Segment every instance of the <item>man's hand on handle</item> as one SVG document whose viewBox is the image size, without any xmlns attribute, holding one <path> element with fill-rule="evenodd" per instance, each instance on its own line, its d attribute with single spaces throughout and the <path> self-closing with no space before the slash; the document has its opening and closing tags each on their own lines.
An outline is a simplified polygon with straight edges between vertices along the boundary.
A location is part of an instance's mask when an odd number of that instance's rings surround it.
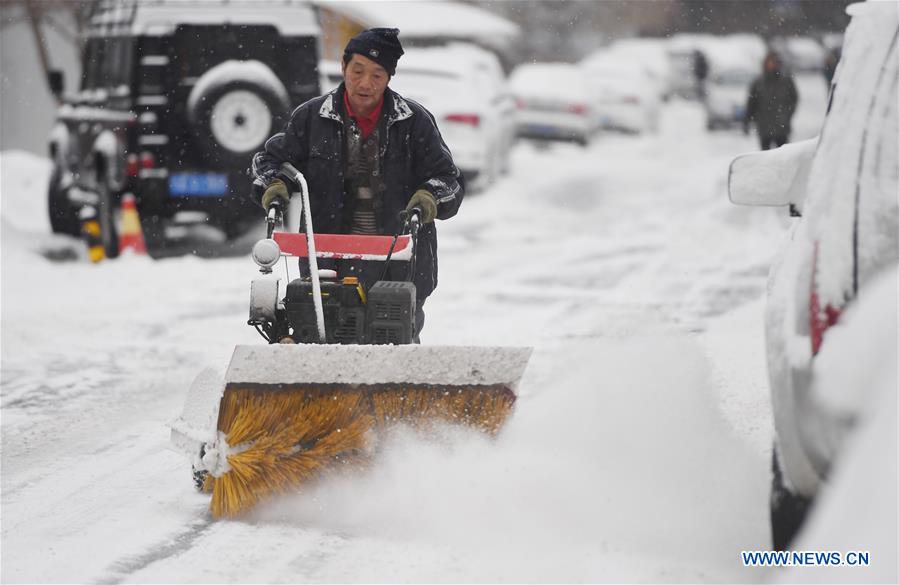
<svg viewBox="0 0 899 585">
<path fill-rule="evenodd" d="M 285 208 L 289 203 L 290 195 L 286 185 L 281 179 L 275 179 L 266 189 L 263 194 L 261 201 L 262 206 L 267 212 L 274 201 L 279 200 Z"/>
<path fill-rule="evenodd" d="M 412 195 L 406 208 L 406 212 L 418 207 L 421 211 L 421 222 L 425 224 L 433 222 L 437 214 L 437 202 L 433 195 L 428 191 L 423 189 L 419 189 Z"/>
</svg>

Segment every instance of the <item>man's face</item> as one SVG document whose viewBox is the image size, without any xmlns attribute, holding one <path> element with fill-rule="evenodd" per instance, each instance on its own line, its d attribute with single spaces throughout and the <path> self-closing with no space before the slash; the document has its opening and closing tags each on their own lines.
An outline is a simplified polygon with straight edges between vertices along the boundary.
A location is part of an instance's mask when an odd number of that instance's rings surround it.
<svg viewBox="0 0 899 585">
<path fill-rule="evenodd" d="M 349 63 L 343 65 L 343 70 L 346 90 L 350 104 L 355 112 L 363 114 L 369 113 L 375 108 L 382 98 L 389 81 L 390 77 L 385 69 L 375 61 L 354 53 Z"/>
</svg>

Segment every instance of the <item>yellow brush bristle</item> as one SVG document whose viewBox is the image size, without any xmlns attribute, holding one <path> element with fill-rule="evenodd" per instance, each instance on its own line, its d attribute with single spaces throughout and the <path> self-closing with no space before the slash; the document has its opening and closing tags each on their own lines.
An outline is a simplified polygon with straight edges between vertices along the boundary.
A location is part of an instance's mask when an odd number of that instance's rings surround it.
<svg viewBox="0 0 899 585">
<path fill-rule="evenodd" d="M 291 492 L 336 465 L 351 465 L 365 462 L 370 448 L 368 442 L 373 432 L 400 423 L 417 428 L 436 422 L 469 425 L 494 436 L 511 411 L 514 401 L 512 393 L 501 387 L 464 387 L 447 389 L 404 387 L 353 388 L 293 387 L 288 388 L 229 388 L 222 399 L 218 425 L 233 453 L 226 458 L 231 469 L 218 477 L 208 476 L 203 490 L 212 490 L 211 512 L 215 518 L 235 516 L 273 495 Z"/>
</svg>

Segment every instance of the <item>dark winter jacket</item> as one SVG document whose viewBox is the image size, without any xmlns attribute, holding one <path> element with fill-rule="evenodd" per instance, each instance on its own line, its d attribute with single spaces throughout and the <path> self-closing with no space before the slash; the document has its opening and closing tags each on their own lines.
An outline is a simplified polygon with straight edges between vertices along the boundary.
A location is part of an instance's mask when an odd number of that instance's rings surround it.
<svg viewBox="0 0 899 585">
<path fill-rule="evenodd" d="M 254 156 L 251 171 L 254 177 L 254 197 L 259 202 L 266 186 L 278 176 L 280 165 L 289 161 L 304 174 L 308 183 L 314 230 L 319 233 L 349 233 L 352 200 L 345 192 L 346 159 L 345 136 L 348 126 L 344 103 L 344 84 L 337 88 L 296 108 L 283 131 L 268 139 L 263 150 Z M 412 194 L 419 189 L 427 189 L 438 201 L 437 218 L 446 219 L 456 214 L 464 195 L 464 184 L 431 114 L 419 104 L 403 97 L 387 88 L 377 132 L 380 138 L 380 167 L 383 177 L 382 192 L 375 205 L 381 233 L 392 235 L 401 227 L 398 215 L 406 206 Z M 436 226 L 432 223 L 421 227 L 414 278 L 419 301 L 428 296 L 437 285 L 437 245 Z"/>
<path fill-rule="evenodd" d="M 759 135 L 767 137 L 789 137 L 791 130 L 791 121 L 796 108 L 798 97 L 796 88 L 791 76 L 779 70 L 772 72 L 766 72 L 754 80 L 750 87 L 746 110 L 746 122 L 752 121 L 756 124 Z"/>
</svg>

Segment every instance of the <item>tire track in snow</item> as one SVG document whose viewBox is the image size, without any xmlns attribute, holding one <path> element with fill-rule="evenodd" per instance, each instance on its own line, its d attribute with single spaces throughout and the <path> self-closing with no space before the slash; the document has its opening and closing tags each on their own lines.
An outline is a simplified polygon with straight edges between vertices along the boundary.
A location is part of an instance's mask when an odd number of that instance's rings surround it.
<svg viewBox="0 0 899 585">
<path fill-rule="evenodd" d="M 130 555 L 112 563 L 109 569 L 111 574 L 96 581 L 101 585 L 121 583 L 129 576 L 155 563 L 166 560 L 172 557 L 183 554 L 191 548 L 197 540 L 204 536 L 213 523 L 212 518 L 206 517 L 190 524 L 188 529 L 176 534 L 165 542 L 152 548 L 144 553 L 136 555 Z"/>
</svg>

